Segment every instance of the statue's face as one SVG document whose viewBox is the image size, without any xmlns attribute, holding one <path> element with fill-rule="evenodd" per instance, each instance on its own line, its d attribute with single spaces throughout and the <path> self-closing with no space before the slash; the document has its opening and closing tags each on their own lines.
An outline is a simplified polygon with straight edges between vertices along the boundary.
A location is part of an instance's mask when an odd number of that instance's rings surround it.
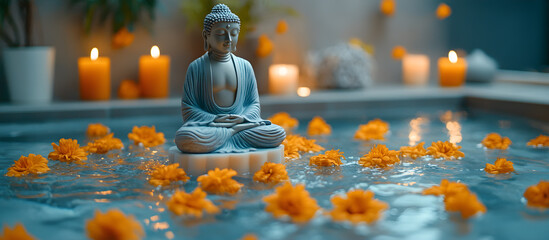
<svg viewBox="0 0 549 240">
<path fill-rule="evenodd" d="M 240 30 L 240 24 L 236 23 L 218 22 L 213 25 L 210 34 L 206 36 L 206 40 L 211 48 L 223 53 L 228 53 L 236 50 L 236 46 L 238 41 L 238 37 Z"/>
</svg>

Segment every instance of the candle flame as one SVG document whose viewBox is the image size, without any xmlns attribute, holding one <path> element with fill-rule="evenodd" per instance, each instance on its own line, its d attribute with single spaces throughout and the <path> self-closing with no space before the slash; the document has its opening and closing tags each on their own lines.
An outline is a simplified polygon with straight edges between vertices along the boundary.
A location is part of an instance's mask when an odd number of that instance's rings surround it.
<svg viewBox="0 0 549 240">
<path fill-rule="evenodd" d="M 451 50 L 448 55 L 449 61 L 452 63 L 456 63 L 458 59 L 457 53 L 455 51 Z"/>
<path fill-rule="evenodd" d="M 310 94 L 310 88 L 306 87 L 299 87 L 297 90 L 297 92 L 298 96 L 303 97 L 308 97 Z"/>
<path fill-rule="evenodd" d="M 160 51 L 158 46 L 156 45 L 155 45 L 151 48 L 150 52 L 152 57 L 156 59 L 157 58 L 160 56 Z"/>
<path fill-rule="evenodd" d="M 95 60 L 94 61 L 98 59 L 98 48 L 93 48 L 91 51 L 90 56 L 91 60 Z"/>
</svg>

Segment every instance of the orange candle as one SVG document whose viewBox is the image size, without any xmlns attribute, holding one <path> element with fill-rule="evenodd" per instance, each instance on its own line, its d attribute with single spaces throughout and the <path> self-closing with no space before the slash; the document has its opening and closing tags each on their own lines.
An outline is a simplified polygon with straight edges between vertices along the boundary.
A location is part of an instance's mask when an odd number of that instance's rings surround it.
<svg viewBox="0 0 549 240">
<path fill-rule="evenodd" d="M 80 84 L 80 95 L 82 100 L 110 100 L 111 87 L 110 84 L 111 80 L 110 71 L 110 59 L 106 57 L 98 57 L 98 48 L 93 48 L 90 54 L 90 58 L 82 57 L 78 59 L 78 64 Z"/>
<path fill-rule="evenodd" d="M 169 76 L 170 60 L 169 56 L 161 55 L 158 46 L 154 45 L 151 49 L 151 56 L 141 56 L 139 62 L 139 84 L 142 97 L 149 98 L 164 98 L 168 97 L 169 93 Z"/>
<path fill-rule="evenodd" d="M 463 85 L 466 75 L 467 64 L 466 60 L 461 58 L 459 60 L 455 51 L 450 51 L 448 57 L 449 58 L 439 58 L 438 62 L 439 72 L 439 76 L 440 86 L 445 87 L 455 87 Z"/>
</svg>

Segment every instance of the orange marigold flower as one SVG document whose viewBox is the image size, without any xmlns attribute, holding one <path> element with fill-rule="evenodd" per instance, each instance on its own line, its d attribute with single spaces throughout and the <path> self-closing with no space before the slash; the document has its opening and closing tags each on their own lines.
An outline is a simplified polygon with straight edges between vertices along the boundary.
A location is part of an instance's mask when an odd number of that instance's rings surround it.
<svg viewBox="0 0 549 240">
<path fill-rule="evenodd" d="M 425 142 L 422 142 L 414 146 L 402 146 L 400 149 L 400 156 L 405 157 L 410 157 L 415 160 L 416 159 L 419 157 L 423 157 L 423 156 L 427 155 L 427 151 L 424 147 Z"/>
<path fill-rule="evenodd" d="M 77 141 L 72 139 L 65 139 L 63 138 L 59 140 L 59 145 L 52 143 L 54 151 L 49 153 L 48 158 L 54 160 L 58 160 L 62 162 L 74 162 L 80 164 L 82 160 L 87 160 L 87 153 L 84 148 L 81 148 Z"/>
<path fill-rule="evenodd" d="M 286 21 L 284 20 L 279 20 L 276 27 L 276 33 L 278 34 L 282 34 L 286 33 L 288 29 L 288 25 Z"/>
<path fill-rule="evenodd" d="M 300 152 L 310 153 L 313 152 L 318 152 L 324 150 L 323 147 L 315 143 L 317 141 L 313 139 L 308 139 L 304 137 L 297 135 L 287 135 L 285 140 L 282 143 L 284 146 L 285 157 L 293 159 L 300 157 Z"/>
<path fill-rule="evenodd" d="M 86 133 L 89 138 L 94 138 L 103 137 L 109 134 L 110 130 L 108 127 L 100 123 L 96 123 L 94 124 L 89 124 L 87 129 Z"/>
<path fill-rule="evenodd" d="M 400 162 L 400 159 L 398 158 L 399 152 L 394 150 L 389 150 L 384 144 L 380 144 L 375 146 L 371 149 L 369 153 L 366 154 L 359 159 L 359 163 L 364 167 L 376 167 L 381 168 L 390 166 Z"/>
<path fill-rule="evenodd" d="M 162 132 L 157 133 L 155 127 L 155 126 L 150 127 L 146 126 L 142 126 L 140 127 L 134 126 L 131 133 L 128 134 L 128 139 L 133 140 L 135 145 L 137 145 L 141 144 L 145 147 L 152 147 L 164 144 L 165 140 L 164 135 Z"/>
<path fill-rule="evenodd" d="M 16 223 L 13 229 L 11 229 L 6 225 L 4 226 L 2 234 L 0 234 L 0 240 L 31 240 L 36 239 L 36 238 L 28 233 L 27 232 L 24 226 L 20 223 Z"/>
<path fill-rule="evenodd" d="M 29 174 L 40 174 L 48 172 L 50 170 L 47 164 L 49 161 L 40 155 L 30 154 L 29 153 L 28 157 L 22 156 L 16 161 L 14 163 L 8 170 L 5 176 L 12 177 L 18 177 L 23 176 Z"/>
<path fill-rule="evenodd" d="M 309 165 L 326 166 L 334 166 L 334 165 L 338 166 L 342 165 L 341 158 L 345 159 L 344 155 L 342 154 L 345 152 L 340 152 L 339 149 L 335 150 L 331 149 L 333 150 L 326 151 L 325 154 L 321 154 L 316 156 L 311 157 L 310 160 Z"/>
<path fill-rule="evenodd" d="M 486 172 L 493 174 L 498 174 L 509 173 L 514 171 L 513 162 L 509 161 L 508 161 L 504 158 L 499 158 L 495 161 L 495 165 L 487 163 L 485 169 Z"/>
<path fill-rule="evenodd" d="M 135 99 L 139 98 L 140 94 L 140 90 L 138 85 L 135 81 L 126 79 L 121 82 L 118 89 L 118 98 L 123 99 L 129 100 L 130 99 Z"/>
<path fill-rule="evenodd" d="M 490 133 L 483 139 L 481 143 L 487 148 L 492 149 L 507 149 L 512 142 L 511 141 L 508 137 L 503 137 L 497 133 Z"/>
<path fill-rule="evenodd" d="M 125 47 L 131 45 L 135 37 L 126 27 L 124 27 L 119 30 L 112 38 L 112 47 L 116 49 Z"/>
<path fill-rule="evenodd" d="M 549 147 L 549 136 L 541 135 L 539 135 L 539 136 L 535 138 L 530 140 L 530 141 L 526 144 L 530 146 L 541 147 Z"/>
<path fill-rule="evenodd" d="M 291 117 L 289 113 L 283 112 L 279 112 L 270 117 L 268 120 L 270 120 L 273 124 L 278 125 L 285 129 L 287 131 L 289 131 L 297 127 L 299 123 L 297 119 Z"/>
<path fill-rule="evenodd" d="M 450 16 L 451 14 L 451 8 L 447 5 L 448 4 L 442 3 L 437 7 L 436 14 L 437 18 L 442 19 L 444 19 Z"/>
<path fill-rule="evenodd" d="M 110 133 L 110 134 L 106 136 L 89 143 L 88 144 L 85 148 L 86 151 L 92 153 L 102 154 L 106 153 L 111 150 L 120 149 L 122 149 L 124 146 L 120 138 L 114 138 L 114 133 Z"/>
<path fill-rule="evenodd" d="M 254 174 L 253 179 L 255 181 L 266 183 L 271 183 L 275 184 L 279 183 L 283 181 L 289 180 L 285 165 L 283 164 L 274 163 L 270 162 L 265 162 L 261 169 Z"/>
<path fill-rule="evenodd" d="M 392 16 L 395 13 L 396 9 L 396 5 L 395 0 L 381 0 L 380 5 L 380 11 L 384 14 L 388 16 Z"/>
<path fill-rule="evenodd" d="M 389 124 L 386 122 L 379 119 L 375 119 L 370 121 L 366 124 L 360 125 L 358 130 L 355 133 L 354 139 L 364 140 L 368 141 L 369 140 L 384 140 L 384 136 L 389 130 Z"/>
<path fill-rule="evenodd" d="M 459 192 L 465 191 L 469 191 L 467 186 L 465 184 L 457 182 L 451 182 L 446 179 L 442 179 L 440 185 L 438 186 L 433 186 L 430 188 L 423 190 L 422 194 L 425 195 L 431 195 L 442 196 L 440 195 L 446 196 L 453 195 Z"/>
<path fill-rule="evenodd" d="M 486 207 L 480 202 L 475 194 L 469 191 L 460 191 L 454 194 L 445 196 L 444 203 L 445 201 L 445 209 L 452 212 L 459 211 L 462 217 L 466 219 L 473 216 L 479 212 L 486 213 Z"/>
<path fill-rule="evenodd" d="M 197 187 L 193 192 L 187 193 L 183 191 L 177 190 L 167 202 L 168 209 L 174 214 L 179 215 L 193 216 L 197 218 L 201 218 L 204 211 L 210 214 L 214 214 L 220 212 L 219 208 L 214 205 L 211 201 L 206 198 L 207 194 L 201 189 Z"/>
<path fill-rule="evenodd" d="M 103 214 L 100 210 L 96 210 L 94 218 L 86 222 L 86 228 L 88 237 L 95 240 L 111 239 L 120 240 L 128 240 L 141 239 L 145 234 L 141 224 L 131 215 L 127 216 L 118 209 L 112 209 Z"/>
<path fill-rule="evenodd" d="M 406 54 L 406 49 L 402 46 L 395 46 L 392 50 L 392 58 L 396 60 L 401 60 Z"/>
<path fill-rule="evenodd" d="M 374 193 L 370 191 L 366 191 L 358 189 L 348 192 L 346 198 L 339 196 L 335 196 L 330 199 L 335 208 L 330 213 L 334 221 L 343 221 L 347 220 L 355 224 L 362 222 L 372 223 L 378 220 L 383 212 L 388 208 L 388 204 L 380 200 L 374 199 Z"/>
<path fill-rule="evenodd" d="M 259 36 L 258 42 L 258 46 L 256 50 L 256 55 L 261 58 L 263 58 L 269 56 L 272 52 L 274 48 L 274 46 L 273 42 L 269 39 L 267 35 L 263 34 Z"/>
<path fill-rule="evenodd" d="M 258 240 L 257 236 L 254 234 L 247 234 L 240 239 L 242 240 Z"/>
<path fill-rule="evenodd" d="M 209 170 L 207 175 L 198 176 L 197 180 L 200 184 L 201 188 L 208 192 L 216 194 L 222 194 L 226 193 L 233 194 L 239 191 L 243 185 L 231 178 L 237 175 L 237 171 L 230 169 L 222 169 L 216 168 L 213 170 Z"/>
<path fill-rule="evenodd" d="M 182 168 L 179 168 L 179 163 L 175 163 L 170 165 L 163 165 L 157 166 L 153 172 L 150 175 L 149 184 L 156 186 L 165 186 L 170 185 L 171 182 L 177 181 L 181 181 L 185 182 L 190 179 Z"/>
<path fill-rule="evenodd" d="M 332 129 L 330 125 L 326 123 L 324 119 L 318 116 L 315 116 L 309 123 L 307 132 L 309 136 L 320 135 L 326 135 L 331 134 Z"/>
<path fill-rule="evenodd" d="M 444 142 L 440 141 L 436 141 L 438 142 L 433 142 L 430 147 L 427 148 L 428 152 L 426 153 L 434 158 L 443 158 L 448 159 L 464 157 L 464 153 L 460 151 L 461 147 L 451 143 L 447 141 Z"/>
<path fill-rule="evenodd" d="M 284 185 L 276 188 L 274 193 L 263 198 L 263 201 L 267 203 L 265 211 L 272 213 L 276 218 L 287 215 L 296 223 L 301 223 L 309 221 L 315 214 L 319 208 L 315 199 L 309 196 L 309 194 L 305 189 L 305 185 L 299 184 L 294 187 L 288 181 Z"/>
<path fill-rule="evenodd" d="M 524 196 L 527 200 L 527 205 L 531 207 L 549 208 L 549 181 L 545 181 L 541 180 L 537 185 L 533 185 L 527 188 L 525 192 L 524 191 Z"/>
</svg>

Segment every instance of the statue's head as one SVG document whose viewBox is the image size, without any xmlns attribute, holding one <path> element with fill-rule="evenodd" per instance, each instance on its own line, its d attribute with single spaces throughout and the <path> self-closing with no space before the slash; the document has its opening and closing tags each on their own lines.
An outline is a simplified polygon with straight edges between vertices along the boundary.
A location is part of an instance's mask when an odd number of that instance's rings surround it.
<svg viewBox="0 0 549 240">
<path fill-rule="evenodd" d="M 213 49 L 223 53 L 234 52 L 238 41 L 238 37 L 240 30 L 240 20 L 238 16 L 231 12 L 231 10 L 224 4 L 217 4 L 212 9 L 210 13 L 205 17 L 204 22 L 203 36 L 204 40 L 204 47 L 206 51 Z"/>
</svg>

